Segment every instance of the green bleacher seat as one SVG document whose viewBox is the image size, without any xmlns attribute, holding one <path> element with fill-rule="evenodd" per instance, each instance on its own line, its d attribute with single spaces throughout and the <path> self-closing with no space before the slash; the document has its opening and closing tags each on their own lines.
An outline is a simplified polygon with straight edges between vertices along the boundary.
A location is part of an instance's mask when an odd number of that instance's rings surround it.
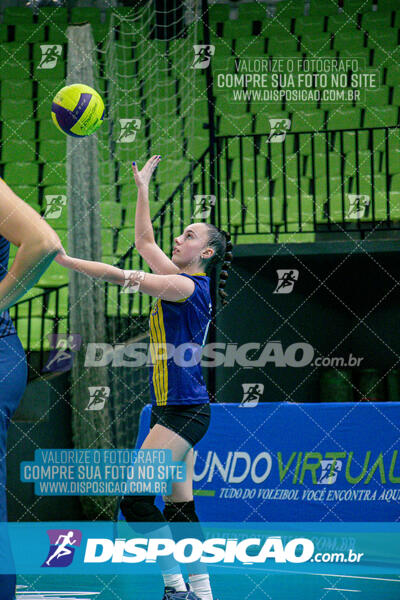
<svg viewBox="0 0 400 600">
<path fill-rule="evenodd" d="M 208 11 L 210 24 L 214 24 L 217 22 L 225 22 L 229 19 L 230 7 L 227 5 L 217 4 L 213 4 L 215 5 L 209 6 Z"/>
<path fill-rule="evenodd" d="M 355 108 L 345 107 L 341 109 L 337 109 L 336 107 L 329 112 L 327 127 L 332 130 L 345 129 L 356 128 L 360 127 L 361 113 L 360 108 Z"/>
<path fill-rule="evenodd" d="M 12 62 L 23 61 L 29 61 L 29 45 L 24 45 L 18 42 L 8 42 L 0 44 L 0 63 L 2 64 L 8 61 Z"/>
<path fill-rule="evenodd" d="M 15 184 L 12 188 L 15 194 L 17 194 L 20 198 L 26 202 L 31 205 L 35 205 L 39 206 L 39 196 L 38 187 L 33 185 L 29 186 L 27 185 L 21 185 Z"/>
<path fill-rule="evenodd" d="M 67 147 L 66 139 L 61 139 L 59 140 L 41 140 L 39 147 L 39 153 L 38 157 L 40 162 L 62 162 L 66 160 L 66 145 Z"/>
<path fill-rule="evenodd" d="M 300 52 L 299 41 L 295 35 L 286 33 L 285 37 L 277 38 L 273 38 L 269 37 L 268 39 L 267 54 L 276 57 L 288 57 L 293 56 Z"/>
<path fill-rule="evenodd" d="M 315 32 L 313 33 L 308 33 L 301 36 L 301 45 L 302 51 L 307 54 L 323 56 L 325 52 L 331 49 L 333 39 L 330 33 Z"/>
<path fill-rule="evenodd" d="M 33 113 L 33 105 L 32 100 L 24 99 L 3 99 L 1 105 L 1 117 L 3 121 L 12 120 L 18 120 L 23 121 L 32 119 Z"/>
<path fill-rule="evenodd" d="M 212 31 L 210 33 L 210 44 L 214 45 L 218 50 L 218 56 L 228 56 L 232 55 L 232 40 L 226 40 L 218 36 Z M 172 55 L 170 50 L 170 56 L 175 56 L 173 53 Z M 176 52 L 181 52 L 181 50 L 179 51 Z M 179 56 L 179 54 L 176 55 Z"/>
<path fill-rule="evenodd" d="M 14 79 L 18 80 L 30 78 L 30 63 L 27 61 L 11 59 L 6 59 L 6 61 L 0 65 L 0 80 L 10 79 Z"/>
<path fill-rule="evenodd" d="M 267 13 L 267 8 L 266 4 L 262 4 L 258 2 L 251 2 L 244 4 L 244 3 L 239 6 L 239 19 L 245 20 L 256 21 L 261 21 L 268 18 Z"/>
<path fill-rule="evenodd" d="M 398 46 L 399 42 L 399 33 L 398 29 L 391 28 L 387 27 L 383 32 L 382 30 L 376 31 L 370 31 L 368 37 L 368 47 L 382 47 L 386 49 L 394 49 Z"/>
<path fill-rule="evenodd" d="M 373 11 L 375 12 L 365 12 L 362 17 L 361 24 L 361 29 L 365 31 L 369 31 L 373 32 L 379 29 L 383 30 L 391 26 L 391 13 L 389 12 Z"/>
<path fill-rule="evenodd" d="M 252 132 L 252 118 L 251 114 L 245 114 L 238 116 L 222 116 L 221 119 L 219 133 L 221 135 L 243 135 L 248 134 Z"/>
<path fill-rule="evenodd" d="M 11 139 L 24 140 L 33 140 L 35 137 L 35 124 L 32 119 L 25 121 L 15 120 L 11 120 L 3 121 L 2 126 L 2 135 L 3 143 Z"/>
<path fill-rule="evenodd" d="M 8 41 L 8 26 L 3 24 L 1 24 L 0 27 L 0 44 L 7 43 Z"/>
<path fill-rule="evenodd" d="M 252 21 L 243 20 L 228 20 L 224 22 L 223 27 L 223 38 L 227 40 L 234 39 L 239 39 L 245 37 L 250 37 L 252 34 Z"/>
<path fill-rule="evenodd" d="M 35 78 L 39 80 L 48 79 L 52 80 L 60 85 L 64 85 L 65 71 L 66 64 L 62 56 L 59 56 L 57 62 L 54 67 L 50 68 L 39 68 L 40 63 L 35 63 L 33 73 Z"/>
<path fill-rule="evenodd" d="M 235 51 L 236 56 L 243 58 L 248 56 L 255 57 L 262 57 L 265 53 L 265 39 L 252 37 L 253 38 L 244 38 L 236 40 Z"/>
<path fill-rule="evenodd" d="M 45 186 L 54 185 L 65 185 L 66 179 L 67 178 L 66 171 L 66 163 L 64 162 L 62 163 L 58 163 L 44 164 L 43 171 L 43 175 L 41 185 Z"/>
<path fill-rule="evenodd" d="M 370 49 L 371 55 L 372 56 L 371 61 L 372 66 L 373 66 L 380 71 L 381 77 L 384 77 L 384 72 L 389 70 L 389 73 L 392 68 L 396 68 L 399 63 L 400 57 L 400 50 L 399 46 L 394 49 L 386 49 L 383 47 L 376 47 Z"/>
<path fill-rule="evenodd" d="M 382 107 L 388 105 L 389 93 L 389 89 L 385 86 L 381 86 L 375 89 L 366 89 L 365 92 L 365 106 Z M 396 95 L 396 88 L 393 99 L 393 105 L 399 105 L 398 100 L 399 96 L 395 97 Z"/>
<path fill-rule="evenodd" d="M 362 13 L 368 12 L 375 9 L 374 3 L 375 4 L 374 0 L 344 0 L 343 5 L 343 10 L 345 14 Z"/>
<path fill-rule="evenodd" d="M 101 203 L 106 202 L 114 202 L 116 198 L 116 187 L 113 185 L 100 185 L 100 199 Z"/>
<path fill-rule="evenodd" d="M 341 13 L 339 14 L 335 14 L 328 17 L 327 27 L 327 31 L 333 33 L 338 32 L 339 36 L 344 31 L 348 32 L 349 30 L 352 31 L 357 28 L 357 19 L 356 15 L 346 14 Z"/>
<path fill-rule="evenodd" d="M 67 9 L 64 7 L 58 7 L 45 6 L 39 7 L 38 16 L 38 22 L 43 25 L 48 25 L 55 24 L 62 25 L 62 24 L 66 25 L 68 20 Z"/>
<path fill-rule="evenodd" d="M 21 161 L 27 162 L 31 162 L 35 161 L 35 143 L 31 141 L 22 141 L 10 140 L 6 142 L 3 142 L 2 146 L 1 155 L 1 162 L 6 163 Z"/>
<path fill-rule="evenodd" d="M 386 85 L 395 87 L 399 85 L 400 85 L 400 65 L 396 66 L 391 66 L 388 70 L 386 81 Z"/>
<path fill-rule="evenodd" d="M 326 16 L 331 15 L 338 14 L 338 3 L 334 0 L 310 0 L 310 15 L 313 16 L 318 15 L 322 15 Z"/>
<path fill-rule="evenodd" d="M 51 44 L 64 44 L 68 42 L 67 37 L 67 25 L 59 24 L 49 25 L 49 31 L 48 38 L 47 42 Z"/>
<path fill-rule="evenodd" d="M 99 9 L 95 7 L 76 7 L 71 9 L 70 23 L 80 23 L 84 22 L 95 23 L 101 23 L 101 17 Z"/>
<path fill-rule="evenodd" d="M 261 233 L 263 234 L 237 234 L 234 238 L 234 245 L 257 244 L 263 243 L 266 244 L 270 244 L 274 243 L 274 234 Z"/>
<path fill-rule="evenodd" d="M 373 50 L 369 48 L 357 48 L 356 52 L 351 48 L 345 48 L 340 50 L 340 59 L 358 59 L 359 71 L 363 72 L 370 66 L 373 55 Z"/>
<path fill-rule="evenodd" d="M 4 12 L 3 19 L 4 23 L 13 25 L 18 24 L 29 24 L 33 23 L 33 15 L 32 10 L 26 7 L 7 7 Z"/>
<path fill-rule="evenodd" d="M 4 170 L 4 178 L 7 183 L 11 185 L 23 183 L 27 185 L 37 185 L 38 179 L 38 163 L 29 163 L 17 162 L 15 163 L 9 163 L 5 165 Z"/>
<path fill-rule="evenodd" d="M 122 204 L 114 202 L 100 202 L 101 220 L 101 227 L 120 227 L 122 223 Z"/>
<path fill-rule="evenodd" d="M 324 17 L 319 15 L 314 17 L 310 16 L 302 16 L 296 17 L 295 22 L 295 30 L 296 35 L 316 34 L 323 31 L 324 25 Z"/>
<path fill-rule="evenodd" d="M 25 79 L 20 81 L 16 80 L 1 80 L 1 97 L 2 101 L 6 101 L 10 98 L 16 99 L 20 100 L 21 99 L 25 100 L 32 97 L 32 80 Z"/>
<path fill-rule="evenodd" d="M 44 37 L 45 31 L 43 26 L 39 26 L 35 24 L 17 24 L 15 27 L 15 41 L 18 43 L 44 43 L 45 39 Z"/>
<path fill-rule="evenodd" d="M 362 150 L 358 152 L 358 168 L 361 175 L 364 176 L 364 174 L 369 175 L 371 171 L 371 154 L 370 150 Z M 345 156 L 345 166 L 344 171 L 346 176 L 352 176 L 356 173 L 357 167 L 357 161 L 355 152 L 348 152 Z M 379 163 L 377 151 L 374 156 L 374 171 L 377 172 L 379 168 Z"/>
<path fill-rule="evenodd" d="M 59 131 L 57 127 L 53 123 L 53 122 L 49 120 L 49 115 L 47 115 L 46 118 L 39 121 L 39 129 L 38 138 L 40 142 L 49 141 L 64 141 L 66 144 L 65 135 L 63 132 Z"/>
<path fill-rule="evenodd" d="M 356 29 L 352 30 L 348 30 L 344 32 L 337 32 L 334 37 L 333 48 L 339 51 L 345 50 L 349 48 L 353 48 L 355 55 L 358 49 L 362 49 L 365 45 L 364 40 L 364 33 Z"/>
<path fill-rule="evenodd" d="M 375 107 L 371 106 L 366 109 L 364 117 L 363 127 L 377 127 L 396 126 L 398 122 L 398 106 Z"/>
<path fill-rule="evenodd" d="M 317 131 L 324 128 L 324 112 L 315 110 L 313 111 L 303 112 L 297 111 L 293 113 L 291 126 L 290 131 Z"/>
</svg>

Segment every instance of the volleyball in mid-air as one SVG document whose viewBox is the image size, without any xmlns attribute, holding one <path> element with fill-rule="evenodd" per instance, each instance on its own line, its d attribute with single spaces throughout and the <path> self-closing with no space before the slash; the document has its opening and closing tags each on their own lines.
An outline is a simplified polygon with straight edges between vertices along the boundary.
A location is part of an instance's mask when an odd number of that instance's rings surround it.
<svg viewBox="0 0 400 600">
<path fill-rule="evenodd" d="M 83 84 L 73 84 L 64 87 L 56 94 L 53 100 L 51 113 L 53 121 L 57 128 L 69 135 L 75 137 L 84 137 L 92 134 L 99 128 L 103 121 L 104 115 L 104 103 L 101 97 L 95 89 Z"/>
</svg>

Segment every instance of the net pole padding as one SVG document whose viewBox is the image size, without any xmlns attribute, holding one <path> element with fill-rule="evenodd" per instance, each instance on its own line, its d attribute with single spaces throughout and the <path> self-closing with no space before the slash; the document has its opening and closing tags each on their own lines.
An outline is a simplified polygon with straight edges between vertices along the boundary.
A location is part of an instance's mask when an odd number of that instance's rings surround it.
<svg viewBox="0 0 400 600">
<path fill-rule="evenodd" d="M 74 447 L 95 449 L 113 447 L 107 399 L 102 410 L 88 410 L 90 395 L 90 387 L 108 388 L 107 367 L 88 368 L 84 366 L 86 350 L 88 343 L 105 341 L 105 315 L 104 282 L 96 280 L 75 271 L 70 271 L 69 286 L 70 310 L 70 332 L 80 334 L 82 341 L 81 350 L 75 354 L 71 378 L 72 426 Z M 68 255 L 88 260 L 101 261 L 101 223 L 100 219 L 97 133 L 84 138 L 67 137 Z M 67 28 L 68 48 L 68 62 L 67 85 L 79 82 L 94 87 L 95 49 L 90 24 L 79 25 Z M 85 515 L 90 519 L 100 518 L 106 520 L 112 518 L 115 502 L 114 497 L 80 496 Z"/>
</svg>

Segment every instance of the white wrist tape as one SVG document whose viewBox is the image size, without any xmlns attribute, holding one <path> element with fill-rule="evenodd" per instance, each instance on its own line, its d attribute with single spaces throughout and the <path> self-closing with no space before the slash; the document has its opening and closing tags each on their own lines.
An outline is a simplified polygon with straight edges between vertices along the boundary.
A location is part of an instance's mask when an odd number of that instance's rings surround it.
<svg viewBox="0 0 400 600">
<path fill-rule="evenodd" d="M 134 293 L 139 291 L 140 284 L 144 279 L 146 273 L 142 270 L 124 270 L 124 276 L 125 280 L 123 288 L 120 293 Z"/>
</svg>

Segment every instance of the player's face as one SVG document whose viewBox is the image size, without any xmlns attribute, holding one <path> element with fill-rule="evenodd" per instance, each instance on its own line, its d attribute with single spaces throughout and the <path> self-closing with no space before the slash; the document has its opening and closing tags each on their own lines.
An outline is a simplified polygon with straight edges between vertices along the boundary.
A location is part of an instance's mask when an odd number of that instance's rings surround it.
<svg viewBox="0 0 400 600">
<path fill-rule="evenodd" d="M 200 261 L 200 254 L 206 245 L 208 240 L 207 227 L 202 223 L 195 223 L 186 227 L 184 231 L 180 236 L 176 237 L 172 255 L 172 261 L 176 264 L 181 267 L 194 264 Z"/>
</svg>

